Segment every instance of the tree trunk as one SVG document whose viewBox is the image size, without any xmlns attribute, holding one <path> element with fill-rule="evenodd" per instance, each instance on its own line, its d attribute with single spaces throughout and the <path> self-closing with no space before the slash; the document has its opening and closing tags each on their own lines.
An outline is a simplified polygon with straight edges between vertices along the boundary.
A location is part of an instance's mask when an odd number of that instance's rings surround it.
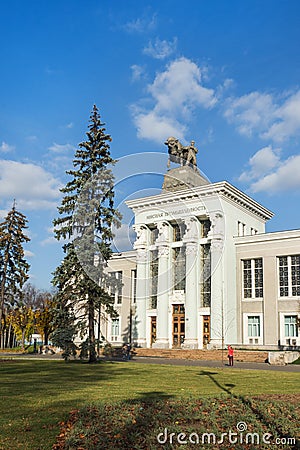
<svg viewBox="0 0 300 450">
<path fill-rule="evenodd" d="M 5 334 L 5 348 L 10 348 L 10 341 L 11 329 L 11 325 L 10 323 L 7 329 L 6 327 Z"/>
<path fill-rule="evenodd" d="M 4 331 L 5 330 L 1 329 L 0 334 L 0 343 L 1 349 L 2 349 L 6 348 L 4 346 Z"/>
<path fill-rule="evenodd" d="M 101 317 L 101 304 L 100 304 L 98 312 L 97 332 L 98 337 L 97 344 L 97 353 L 99 357 L 100 355 L 100 349 L 101 331 L 101 321 L 100 323 Z"/>
<path fill-rule="evenodd" d="M 10 322 L 9 326 L 8 335 L 8 348 L 13 348 L 14 338 L 14 332 L 12 330 L 12 326 Z"/>
<path fill-rule="evenodd" d="M 3 278 L 1 283 L 0 294 L 0 330 L 1 338 L 3 333 L 4 327 L 3 328 L 4 311 L 4 306 L 5 288 L 5 280 L 6 268 L 4 268 Z"/>
<path fill-rule="evenodd" d="M 23 329 L 22 332 L 22 337 L 21 348 L 24 353 L 25 349 L 25 329 Z"/>
<path fill-rule="evenodd" d="M 46 328 L 44 328 L 44 345 L 48 345 L 49 337 L 48 329 Z"/>
<path fill-rule="evenodd" d="M 95 340 L 94 319 L 94 305 L 92 300 L 88 299 L 88 318 L 89 338 L 89 363 L 94 363 L 98 360 L 97 359 L 95 344 Z"/>
<path fill-rule="evenodd" d="M 2 276 L 0 292 L 0 332 L 2 337 L 2 330 L 4 330 L 4 325 L 2 328 L 2 320 L 3 322 L 5 316 L 4 312 L 5 294 L 5 287 L 7 274 L 8 262 L 8 258 L 10 247 L 10 240 L 9 240 L 6 246 L 6 248 L 4 254 L 4 263 L 2 271 Z"/>
<path fill-rule="evenodd" d="M 5 349 L 6 347 L 6 335 L 7 337 L 6 330 L 6 318 L 4 310 L 2 310 L 1 313 L 2 313 L 1 318 L 0 336 L 1 338 L 1 349 Z"/>
</svg>

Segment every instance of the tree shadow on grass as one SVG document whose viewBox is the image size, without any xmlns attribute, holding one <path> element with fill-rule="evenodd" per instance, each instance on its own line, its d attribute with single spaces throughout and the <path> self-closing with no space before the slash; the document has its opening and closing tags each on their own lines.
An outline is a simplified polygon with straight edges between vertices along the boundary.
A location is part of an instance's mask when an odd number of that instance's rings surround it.
<svg viewBox="0 0 300 450">
<path fill-rule="evenodd" d="M 168 420 L 169 412 L 172 408 L 169 402 L 172 400 L 173 396 L 161 391 L 151 391 L 147 392 L 142 392 L 138 398 L 125 400 L 115 403 L 97 403 L 81 409 L 66 425 L 66 433 L 62 430 L 53 449 L 57 450 L 64 449 L 87 448 L 91 450 L 106 449 L 113 450 L 117 449 L 122 450 L 149 450 L 157 448 L 157 442 L 155 431 L 160 423 L 164 424 Z M 169 449 L 168 445 L 165 448 Z"/>
<path fill-rule="evenodd" d="M 223 385 L 220 383 L 218 381 L 214 376 L 214 375 L 218 375 L 218 372 L 213 372 L 205 370 L 202 370 L 200 373 L 201 376 L 206 376 L 221 390 L 225 392 L 230 395 L 234 396 L 234 394 L 232 394 L 232 389 L 236 386 L 235 384 L 227 383 L 226 383 Z"/>
<path fill-rule="evenodd" d="M 250 399 L 242 395 L 237 395 L 232 392 L 232 389 L 236 386 L 235 384 L 227 383 L 222 384 L 217 380 L 215 376 L 218 375 L 218 372 L 213 372 L 205 370 L 200 371 L 200 376 L 205 376 L 209 378 L 220 390 L 226 393 L 231 397 L 239 401 L 249 409 L 250 409 L 260 422 L 265 426 L 267 430 L 273 429 L 277 434 L 280 438 L 284 438 L 288 440 L 292 437 L 288 434 L 283 432 L 280 426 L 274 421 L 269 420 L 266 414 L 262 411 L 258 409 Z M 300 443 L 298 439 L 295 445 L 289 448 L 300 449 Z"/>
<path fill-rule="evenodd" d="M 236 386 L 231 383 L 222 384 L 217 379 L 218 372 L 202 371 L 201 375 L 206 376 L 223 392 L 227 394 L 228 398 L 233 400 L 223 414 L 225 403 L 223 397 L 219 408 L 218 399 L 179 399 L 162 391 L 141 392 L 138 398 L 124 400 L 120 402 L 102 403 L 96 403 L 81 409 L 66 426 L 66 431 L 60 433 L 60 441 L 52 448 L 56 450 L 65 449 L 72 450 L 82 448 L 93 450 L 107 449 L 112 450 L 151 450 L 162 448 L 167 450 L 181 448 L 176 442 L 176 436 L 183 432 L 188 434 L 196 430 L 199 434 L 204 433 L 211 427 L 213 432 L 218 436 L 220 430 L 218 423 L 224 417 L 230 429 L 232 417 L 237 417 L 248 408 L 255 414 L 254 425 L 258 417 L 268 428 L 271 423 L 261 414 L 257 414 L 256 410 L 248 399 L 233 394 L 232 389 Z M 193 444 L 184 447 L 188 449 L 197 448 Z M 286 436 L 278 429 L 278 436 L 283 437 Z M 247 449 L 254 449 L 258 446 L 246 446 Z M 158 440 L 158 436 L 165 440 L 164 444 Z M 241 401 L 249 408 L 242 407 Z M 175 435 L 173 442 L 170 441 L 172 435 Z M 298 447 L 285 446 L 290 449 Z M 229 410 L 229 418 L 225 417 Z M 238 449 L 245 447 L 236 445 Z M 206 448 L 222 448 L 216 446 Z M 231 410 L 232 405 L 237 411 Z"/>
<path fill-rule="evenodd" d="M 127 438 L 127 444 L 125 441 L 122 447 L 117 447 L 125 450 L 129 448 L 134 449 L 149 449 L 149 440 L 153 442 L 153 448 L 157 446 L 157 442 L 155 434 L 155 429 L 158 423 L 165 424 L 169 416 L 168 411 L 170 407 L 170 401 L 174 396 L 161 391 L 141 392 L 139 399 L 125 401 L 126 404 L 131 407 L 134 405 L 138 406 L 139 411 L 132 423 L 127 424 L 124 430 L 124 434 Z M 138 437 L 142 434 L 145 438 L 144 446 Z"/>
</svg>

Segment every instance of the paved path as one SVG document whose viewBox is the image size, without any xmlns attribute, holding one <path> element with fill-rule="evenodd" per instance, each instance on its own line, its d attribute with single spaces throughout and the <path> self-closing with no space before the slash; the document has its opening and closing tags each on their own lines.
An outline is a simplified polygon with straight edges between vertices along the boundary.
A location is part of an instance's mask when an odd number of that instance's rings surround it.
<svg viewBox="0 0 300 450">
<path fill-rule="evenodd" d="M 176 359 L 157 357 L 143 357 L 135 357 L 129 362 L 134 364 L 138 363 L 151 364 L 163 364 L 170 365 L 191 366 L 195 366 L 211 368 L 223 368 L 227 370 L 238 369 L 259 370 L 293 372 L 300 372 L 300 365 L 292 365 L 292 364 L 281 366 L 270 365 L 267 363 L 235 362 L 233 368 L 229 367 L 227 363 L 219 361 L 201 360 Z M 48 354 L 44 355 L 36 354 L 30 354 L 26 355 L 18 353 L 0 353 L 0 358 L 5 359 L 5 358 L 51 360 L 61 360 L 61 356 Z M 122 358 L 114 358 L 108 359 L 102 358 L 105 360 L 122 362 Z"/>
<path fill-rule="evenodd" d="M 219 361 L 199 360 L 187 360 L 179 359 L 140 357 L 136 357 L 130 362 L 135 363 L 160 364 L 182 365 L 185 366 L 196 366 L 203 367 L 220 368 L 224 368 L 229 370 L 233 369 L 227 363 Z M 235 362 L 233 368 L 234 369 L 267 370 L 291 372 L 300 372 L 300 365 L 292 365 L 278 366 L 270 365 L 266 363 Z"/>
</svg>

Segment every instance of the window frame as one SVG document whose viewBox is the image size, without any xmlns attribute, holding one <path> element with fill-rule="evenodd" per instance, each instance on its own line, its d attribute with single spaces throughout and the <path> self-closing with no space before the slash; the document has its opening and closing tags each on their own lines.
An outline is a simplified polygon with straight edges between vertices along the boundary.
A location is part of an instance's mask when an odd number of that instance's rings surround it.
<svg viewBox="0 0 300 450">
<path fill-rule="evenodd" d="M 298 323 L 298 319 L 297 315 L 293 314 L 284 314 L 284 319 L 283 317 L 284 323 L 284 338 L 296 338 L 299 336 L 299 332 L 298 330 L 299 328 Z M 286 320 L 289 319 L 296 319 L 294 320 L 296 321 L 287 323 Z M 286 334 L 286 328 L 287 326 L 289 330 L 289 334 Z M 291 335 L 290 330 L 293 329 L 293 331 Z"/>
<path fill-rule="evenodd" d="M 118 341 L 120 337 L 120 317 L 115 318 L 111 319 L 111 341 L 114 342 Z M 117 331 L 118 333 L 115 332 Z"/>
<path fill-rule="evenodd" d="M 259 301 L 263 300 L 264 296 L 264 262 L 262 256 L 257 258 L 246 258 L 241 260 L 242 268 L 242 297 L 243 301 Z M 245 267 L 246 263 L 250 263 L 250 267 Z M 252 295 L 245 295 L 246 290 Z M 247 271 L 247 277 L 245 277 L 245 271 Z M 248 286 L 244 285 L 247 281 Z"/>
<path fill-rule="evenodd" d="M 111 285 L 110 288 L 110 294 L 114 299 L 114 304 L 117 305 L 121 305 L 123 300 L 123 271 L 110 271 L 110 276 L 115 279 L 115 285 Z"/>
<path fill-rule="evenodd" d="M 243 343 L 246 345 L 253 345 L 251 346 L 260 345 L 264 345 L 264 318 L 263 313 L 259 312 L 250 312 L 248 313 L 243 313 Z M 250 336 L 249 333 L 249 319 L 252 318 L 256 318 L 257 316 L 258 320 L 258 324 L 255 324 L 259 331 L 259 335 L 257 336 Z"/>
<path fill-rule="evenodd" d="M 300 298 L 300 254 L 295 254 L 293 255 L 283 255 L 277 256 L 277 272 L 278 294 L 278 299 L 294 299 Z M 293 264 L 292 258 L 299 258 L 299 264 Z M 286 264 L 280 264 L 282 258 L 286 258 Z M 286 279 L 286 283 L 282 283 L 285 281 L 283 278 L 287 278 Z M 280 270 L 286 267 L 286 270 Z M 295 289 L 296 293 L 292 294 Z M 281 293 L 284 292 L 284 294 Z"/>
</svg>

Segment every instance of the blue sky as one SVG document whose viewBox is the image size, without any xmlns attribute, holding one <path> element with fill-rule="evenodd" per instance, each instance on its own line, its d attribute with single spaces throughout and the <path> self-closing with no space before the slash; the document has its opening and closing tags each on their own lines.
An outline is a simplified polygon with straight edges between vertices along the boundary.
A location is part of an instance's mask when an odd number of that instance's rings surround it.
<svg viewBox="0 0 300 450">
<path fill-rule="evenodd" d="M 111 149 L 112 156 L 133 166 L 137 159 L 131 156 L 126 160 L 125 156 L 148 152 L 157 152 L 155 159 L 158 176 L 137 176 L 139 170 L 133 169 L 125 190 L 138 190 L 141 194 L 158 192 L 164 167 L 165 139 L 173 134 L 184 143 L 194 140 L 198 149 L 198 166 L 213 182 L 227 180 L 274 212 L 275 216 L 267 225 L 267 231 L 299 228 L 300 220 L 299 200 L 300 174 L 299 140 L 300 136 L 300 4 L 298 0 L 233 0 L 229 1 L 173 0 L 156 1 L 122 0 L 29 0 L 1 1 L 0 23 L 0 213 L 2 218 L 16 199 L 17 207 L 28 217 L 30 241 L 25 250 L 31 266 L 31 282 L 40 288 L 50 289 L 51 274 L 62 258 L 61 245 L 53 239 L 52 221 L 57 215 L 56 207 L 60 204 L 59 188 L 67 181 L 65 170 L 69 170 L 77 144 L 85 139 L 90 112 L 94 103 L 98 106 L 107 131 L 113 138 Z"/>
</svg>

